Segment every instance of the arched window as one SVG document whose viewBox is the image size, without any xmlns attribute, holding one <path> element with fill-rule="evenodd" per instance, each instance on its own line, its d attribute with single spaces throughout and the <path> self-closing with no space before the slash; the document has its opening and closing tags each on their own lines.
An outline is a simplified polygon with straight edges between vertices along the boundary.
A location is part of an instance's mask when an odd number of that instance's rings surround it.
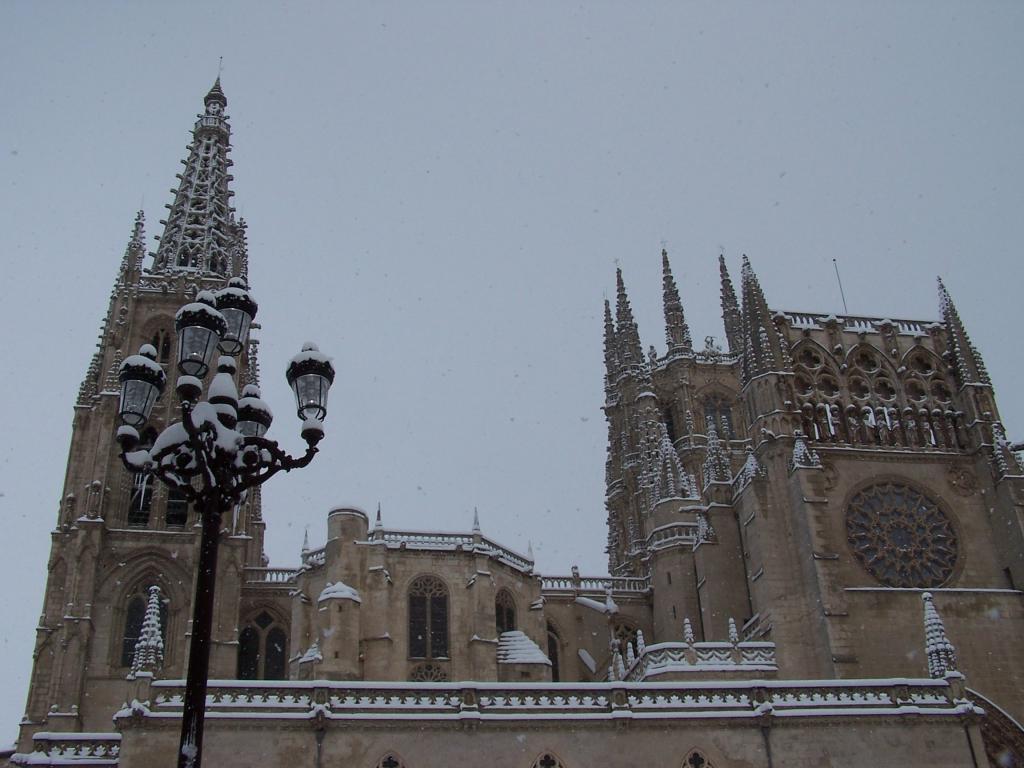
<svg viewBox="0 0 1024 768">
<path fill-rule="evenodd" d="M 132 482 L 127 519 L 128 527 L 144 528 L 148 526 L 155 480 L 149 473 L 135 473 L 132 477 Z"/>
<path fill-rule="evenodd" d="M 128 597 L 126 607 L 120 659 L 121 667 L 131 667 L 134 655 L 135 647 L 140 635 L 144 620 L 148 598 L 148 587 L 139 587 Z M 167 624 L 168 616 L 167 601 L 163 599 L 160 606 L 160 629 L 165 648 L 165 658 L 167 643 Z"/>
<path fill-rule="evenodd" d="M 495 600 L 496 628 L 499 635 L 516 629 L 516 611 L 514 599 L 509 591 L 503 589 L 498 592 Z"/>
<path fill-rule="evenodd" d="M 188 510 L 188 503 L 184 491 L 173 487 L 168 489 L 168 494 L 165 513 L 165 521 L 167 526 L 173 528 L 180 528 L 186 525 Z"/>
<path fill-rule="evenodd" d="M 409 657 L 419 659 L 447 659 L 449 655 L 448 650 L 448 594 L 445 585 L 438 579 L 432 576 L 421 576 L 413 582 L 409 590 Z"/>
<path fill-rule="evenodd" d="M 380 759 L 376 764 L 375 768 L 405 768 L 406 763 L 393 752 L 389 752 Z"/>
<path fill-rule="evenodd" d="M 677 436 L 675 425 L 675 421 L 672 407 L 666 407 L 663 412 L 663 420 L 670 440 L 675 443 Z"/>
<path fill-rule="evenodd" d="M 704 399 L 705 428 L 709 430 L 713 425 L 719 436 L 724 439 L 735 439 L 731 404 L 723 397 L 713 393 Z"/>
<path fill-rule="evenodd" d="M 548 657 L 551 662 L 551 668 L 552 682 L 560 682 L 559 654 L 561 642 L 557 630 L 551 622 L 547 622 L 547 653 Z"/>
<path fill-rule="evenodd" d="M 157 360 L 161 363 L 169 363 L 171 358 L 171 334 L 166 330 L 162 329 L 157 331 L 154 335 L 151 343 L 157 352 Z"/>
<path fill-rule="evenodd" d="M 287 634 L 267 611 L 260 611 L 242 630 L 239 635 L 239 645 L 237 675 L 238 679 L 247 680 L 263 679 L 268 680 L 280 680 L 287 679 Z"/>
</svg>

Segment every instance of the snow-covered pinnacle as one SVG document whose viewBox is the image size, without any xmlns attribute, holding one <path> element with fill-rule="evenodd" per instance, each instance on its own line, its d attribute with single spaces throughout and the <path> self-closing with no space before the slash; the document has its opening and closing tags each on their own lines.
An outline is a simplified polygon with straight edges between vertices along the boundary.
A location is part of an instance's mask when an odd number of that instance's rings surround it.
<svg viewBox="0 0 1024 768">
<path fill-rule="evenodd" d="M 990 385 L 991 381 L 981 356 L 969 337 L 951 297 L 940 276 L 938 283 L 940 309 L 947 333 L 948 353 L 958 381 L 962 385 L 973 383 Z"/>
<path fill-rule="evenodd" d="M 704 483 L 705 487 L 714 482 L 722 482 L 729 483 L 732 479 L 732 474 L 729 456 L 720 439 L 714 424 L 709 423 L 708 428 L 706 452 L 703 467 Z"/>
<path fill-rule="evenodd" d="M 728 621 L 728 626 L 729 642 L 735 645 L 739 643 L 739 636 L 735 619 L 730 617 Z"/>
<path fill-rule="evenodd" d="M 620 371 L 619 359 L 617 345 L 617 336 L 609 301 L 606 297 L 604 301 L 604 355 L 606 370 L 606 387 L 610 387 Z"/>
<path fill-rule="evenodd" d="M 722 314 L 728 346 L 731 353 L 737 354 L 743 351 L 743 338 L 742 319 L 736 294 L 726 266 L 724 255 L 719 255 L 719 262 L 721 285 L 720 293 L 721 299 Z"/>
<path fill-rule="evenodd" d="M 922 596 L 924 612 L 925 643 L 929 675 L 934 678 L 944 677 L 946 673 L 957 670 L 957 658 L 955 648 L 948 638 L 941 618 L 933 602 L 933 598 L 931 592 L 924 592 Z"/>
<path fill-rule="evenodd" d="M 692 353 L 692 339 L 689 327 L 685 320 L 683 308 L 669 262 L 667 250 L 663 249 L 662 254 L 663 278 L 663 304 L 666 332 L 666 338 L 669 354 L 675 352 Z"/>
<path fill-rule="evenodd" d="M 771 371 L 787 370 L 790 366 L 790 358 L 787 344 L 776 327 L 757 277 L 753 270 L 748 257 L 743 257 L 741 286 L 743 303 L 742 309 L 743 347 L 743 373 L 745 381 L 749 381 L 756 376 Z"/>
<path fill-rule="evenodd" d="M 692 644 L 695 642 L 695 638 L 691 623 L 689 618 L 684 618 L 683 627 L 683 639 L 685 643 Z"/>
<path fill-rule="evenodd" d="M 478 511 L 476 507 L 474 507 L 473 520 L 472 529 L 472 533 L 477 534 L 481 533 L 481 530 L 479 518 Z"/>
<path fill-rule="evenodd" d="M 671 440 L 664 422 L 659 421 L 657 425 L 658 439 L 655 455 L 653 485 L 653 503 L 670 498 L 695 498 L 699 496 L 694 479 L 685 469 Z"/>
<path fill-rule="evenodd" d="M 218 79 L 204 99 L 205 109 L 195 124 L 189 150 L 169 212 L 154 260 L 153 272 L 164 273 L 185 270 L 203 275 L 237 275 L 241 273 L 241 252 L 243 245 L 230 201 L 232 194 L 230 190 L 230 128 L 224 112 L 227 102 Z"/>
<path fill-rule="evenodd" d="M 617 292 L 616 315 L 616 337 L 619 360 L 622 367 L 628 370 L 634 367 L 643 367 L 644 357 L 637 327 L 625 288 L 621 269 L 616 269 Z"/>
<path fill-rule="evenodd" d="M 757 477 L 765 475 L 765 471 L 758 461 L 752 449 L 753 448 L 747 447 L 747 456 L 744 464 L 733 481 L 736 488 L 737 492 L 748 484 Z"/>
<path fill-rule="evenodd" d="M 797 430 L 794 436 L 793 453 L 790 464 L 792 468 L 822 468 L 822 463 L 819 455 L 816 450 L 811 450 L 805 441 L 802 431 Z"/>
<path fill-rule="evenodd" d="M 140 634 L 135 646 L 131 670 L 132 674 L 144 672 L 153 673 L 162 668 L 164 656 L 164 645 L 160 621 L 161 592 L 158 586 L 154 585 L 149 588 L 148 601 Z"/>
</svg>

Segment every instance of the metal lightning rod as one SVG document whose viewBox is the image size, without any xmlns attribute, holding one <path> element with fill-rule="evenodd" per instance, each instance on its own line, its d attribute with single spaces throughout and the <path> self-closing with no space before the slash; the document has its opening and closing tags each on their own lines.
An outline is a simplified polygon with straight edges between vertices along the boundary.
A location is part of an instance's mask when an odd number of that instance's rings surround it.
<svg viewBox="0 0 1024 768">
<path fill-rule="evenodd" d="M 840 291 L 842 300 L 844 307 L 844 314 L 848 315 L 848 311 L 847 304 L 839 271 L 836 258 L 832 259 Z"/>
</svg>

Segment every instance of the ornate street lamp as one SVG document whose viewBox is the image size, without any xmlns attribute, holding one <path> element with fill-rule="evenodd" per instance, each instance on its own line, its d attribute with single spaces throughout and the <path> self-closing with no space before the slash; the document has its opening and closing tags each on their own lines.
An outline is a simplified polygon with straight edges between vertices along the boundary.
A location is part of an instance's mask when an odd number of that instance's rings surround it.
<svg viewBox="0 0 1024 768">
<path fill-rule="evenodd" d="M 304 455 L 294 458 L 264 436 L 273 419 L 256 386 L 247 385 L 240 400 L 234 381 L 236 365 L 232 357 L 242 351 L 257 304 L 237 277 L 216 294 L 204 290 L 177 312 L 175 325 L 179 335 L 177 392 L 180 398 L 182 419 L 163 430 L 148 449 L 139 448 L 139 435 L 167 381 L 151 344 L 123 361 L 119 373 L 121 384 L 120 417 L 123 423 L 117 432 L 122 461 L 132 473 L 148 473 L 181 493 L 197 509 L 202 525 L 178 766 L 182 768 L 199 768 L 201 760 L 219 533 L 223 515 L 244 501 L 247 490 L 282 472 L 309 465 L 324 434 L 322 422 L 327 412 L 327 394 L 336 374 L 332 363 L 310 343 L 289 364 L 286 376 L 295 394 L 298 416 L 303 420 L 301 434 L 307 445 Z M 220 357 L 205 400 L 201 402 L 202 382 L 218 348 L 227 355 Z"/>
</svg>

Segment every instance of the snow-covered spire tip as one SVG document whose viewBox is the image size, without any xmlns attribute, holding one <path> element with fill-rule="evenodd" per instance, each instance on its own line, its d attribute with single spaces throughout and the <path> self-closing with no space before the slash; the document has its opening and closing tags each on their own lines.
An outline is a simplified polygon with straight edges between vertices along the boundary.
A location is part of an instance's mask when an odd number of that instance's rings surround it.
<svg viewBox="0 0 1024 768">
<path fill-rule="evenodd" d="M 925 643 L 929 675 L 934 678 L 942 678 L 948 673 L 957 671 L 957 657 L 955 648 L 947 636 L 943 622 L 933 602 L 933 595 L 929 592 L 924 592 L 922 596 L 924 612 Z"/>
<path fill-rule="evenodd" d="M 140 634 L 135 646 L 131 671 L 133 675 L 140 673 L 154 673 L 162 667 L 164 658 L 164 644 L 160 621 L 161 591 L 158 586 L 154 585 L 148 589 L 149 597 Z"/>
</svg>

